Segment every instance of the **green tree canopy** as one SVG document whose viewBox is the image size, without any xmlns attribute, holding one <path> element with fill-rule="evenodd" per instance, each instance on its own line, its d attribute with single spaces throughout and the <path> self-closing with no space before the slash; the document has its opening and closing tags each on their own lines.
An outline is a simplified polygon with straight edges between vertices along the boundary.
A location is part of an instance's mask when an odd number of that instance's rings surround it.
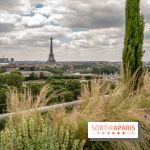
<svg viewBox="0 0 150 150">
<path fill-rule="evenodd" d="M 95 74 L 100 74 L 100 69 L 97 67 L 93 67 L 92 69 L 92 73 Z"/>
<path fill-rule="evenodd" d="M 30 80 L 37 80 L 38 78 L 38 76 L 33 72 L 32 72 L 29 77 Z"/>
<path fill-rule="evenodd" d="M 142 83 L 143 69 L 143 61 L 142 63 L 143 49 L 144 31 L 144 18 L 140 13 L 140 0 L 127 0 L 126 3 L 126 26 L 124 43 L 123 56 L 122 55 L 123 63 L 123 70 L 124 80 L 127 81 L 131 79 L 136 72 L 136 77 L 134 83 L 135 83 L 134 88 L 135 89 Z"/>
<path fill-rule="evenodd" d="M 64 71 L 64 69 L 59 67 L 49 67 L 51 68 L 47 68 L 47 72 L 48 71 L 56 75 L 63 75 Z"/>
<path fill-rule="evenodd" d="M 40 84 L 34 83 L 32 83 L 28 85 L 29 89 L 31 89 L 32 94 L 34 95 L 38 95 L 40 92 L 42 88 L 42 85 Z"/>
<path fill-rule="evenodd" d="M 6 80 L 6 79 L 5 75 L 1 74 L 0 75 L 0 86 L 3 86 L 5 84 Z"/>
<path fill-rule="evenodd" d="M 6 95 L 7 89 L 3 88 L 1 88 L 0 91 L 0 113 L 2 113 L 6 112 L 6 109 L 7 105 L 6 107 L 7 94 Z"/>
<path fill-rule="evenodd" d="M 21 88 L 22 86 L 22 85 L 24 78 L 22 74 L 20 72 L 16 71 L 15 72 L 11 72 L 11 73 L 7 75 L 6 80 L 6 84 L 9 86 L 13 86 L 17 88 Z"/>
</svg>

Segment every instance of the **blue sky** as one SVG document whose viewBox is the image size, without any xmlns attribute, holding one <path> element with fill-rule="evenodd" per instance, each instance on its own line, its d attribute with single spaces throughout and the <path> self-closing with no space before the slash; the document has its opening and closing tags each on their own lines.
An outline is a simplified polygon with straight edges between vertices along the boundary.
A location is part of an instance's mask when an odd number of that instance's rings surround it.
<svg viewBox="0 0 150 150">
<path fill-rule="evenodd" d="M 94 60 L 101 61 L 120 61 L 123 47 L 124 33 L 124 14 L 125 0 L 104 0 L 106 1 L 100 0 L 51 0 L 6 0 L 4 1 L 0 1 L 0 58 L 3 54 L 6 57 L 13 57 L 17 60 L 47 60 L 49 52 L 49 37 L 53 35 L 54 41 L 54 49 L 55 57 L 57 61 L 94 61 Z M 144 56 L 144 61 L 150 61 L 150 19 L 149 14 L 150 4 L 150 0 L 146 0 L 141 2 L 141 10 L 145 17 L 146 26 L 145 27 L 145 36 L 144 49 L 146 52 Z"/>
</svg>

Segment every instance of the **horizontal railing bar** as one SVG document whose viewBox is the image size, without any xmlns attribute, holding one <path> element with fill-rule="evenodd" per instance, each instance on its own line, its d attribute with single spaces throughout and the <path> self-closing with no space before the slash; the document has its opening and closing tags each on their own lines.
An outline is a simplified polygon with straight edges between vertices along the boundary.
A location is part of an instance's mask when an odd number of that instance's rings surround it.
<svg viewBox="0 0 150 150">
<path fill-rule="evenodd" d="M 46 112 L 50 111 L 54 109 L 65 108 L 74 107 L 81 103 L 83 101 L 79 100 L 77 101 L 69 102 L 60 104 L 56 104 L 54 105 L 41 107 L 34 109 L 27 110 L 18 112 L 17 111 L 17 115 L 19 113 L 24 113 L 37 111 L 43 113 L 41 112 Z M 0 121 L 4 120 L 10 117 L 11 116 L 15 115 L 16 113 L 8 113 L 4 114 L 0 114 Z"/>
</svg>

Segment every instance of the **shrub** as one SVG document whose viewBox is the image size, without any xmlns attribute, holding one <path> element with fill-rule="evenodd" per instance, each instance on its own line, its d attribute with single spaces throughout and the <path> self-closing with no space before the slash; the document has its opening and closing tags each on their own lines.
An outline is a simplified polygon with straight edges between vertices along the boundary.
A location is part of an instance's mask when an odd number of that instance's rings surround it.
<svg viewBox="0 0 150 150">
<path fill-rule="evenodd" d="M 7 94 L 6 95 L 7 89 L 3 88 L 1 88 L 0 91 L 0 113 L 2 113 L 6 112 L 6 108 L 7 108 L 6 104 Z"/>
<path fill-rule="evenodd" d="M 74 101 L 74 94 L 70 91 L 64 91 L 63 94 L 63 98 L 65 102 L 69 102 Z"/>
<path fill-rule="evenodd" d="M 38 95 L 40 93 L 42 86 L 41 84 L 33 83 L 32 83 L 27 86 L 30 88 L 33 95 Z"/>
<path fill-rule="evenodd" d="M 42 119 L 38 125 L 37 125 L 34 119 L 30 118 L 26 119 L 22 118 L 21 122 L 17 125 L 15 123 L 13 119 L 14 118 L 9 118 L 9 119 L 8 123 L 6 127 L 0 134 L 0 150 L 27 150 L 76 150 L 82 150 L 83 148 L 83 144 L 80 140 L 76 138 L 76 132 L 77 128 L 75 127 L 74 126 L 74 130 L 70 130 L 70 129 L 63 125 L 58 126 L 54 128 L 51 128 L 47 122 L 43 120 Z"/>
<path fill-rule="evenodd" d="M 6 79 L 5 75 L 1 74 L 0 75 L 0 86 L 2 86 L 6 83 Z"/>
<path fill-rule="evenodd" d="M 131 150 L 129 149 L 136 150 L 145 150 L 149 149 L 150 145 L 150 140 L 149 136 L 150 130 L 150 122 L 149 117 L 145 120 L 144 115 L 149 116 L 150 114 L 150 91 L 149 93 L 150 85 L 150 78 L 145 77 L 145 85 L 142 89 L 137 92 L 133 91 L 128 88 L 128 84 L 124 84 L 120 82 L 115 88 L 111 90 L 111 83 L 106 87 L 106 83 L 101 83 L 101 81 L 97 80 L 92 81 L 90 86 L 85 84 L 82 88 L 81 96 L 80 100 L 82 101 L 81 105 L 74 109 L 72 113 L 63 114 L 63 112 L 56 113 L 58 116 L 56 121 L 53 117 L 53 122 L 60 120 L 62 120 L 68 124 L 72 125 L 72 122 L 76 122 L 79 128 L 77 134 L 79 139 L 87 139 L 84 148 L 86 150 Z M 89 121 L 104 122 L 110 122 L 112 121 L 117 122 L 136 121 L 140 123 L 141 127 L 141 137 L 139 141 L 123 141 L 115 142 L 117 141 L 101 142 L 93 142 L 89 141 L 88 137 L 87 124 Z"/>
</svg>

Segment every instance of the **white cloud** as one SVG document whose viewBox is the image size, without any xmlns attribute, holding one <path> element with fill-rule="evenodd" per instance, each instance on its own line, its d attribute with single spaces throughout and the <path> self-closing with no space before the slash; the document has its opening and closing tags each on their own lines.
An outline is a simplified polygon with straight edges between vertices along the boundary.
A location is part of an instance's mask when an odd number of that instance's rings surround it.
<svg viewBox="0 0 150 150">
<path fill-rule="evenodd" d="M 0 1 L 0 11 L 1 9 L 0 18 L 0 55 L 4 55 L 10 57 L 17 57 L 14 59 L 21 60 L 46 60 L 48 56 L 49 50 L 49 37 L 52 36 L 54 37 L 54 50 L 56 59 L 60 61 L 63 60 L 101 60 L 116 61 L 121 60 L 121 55 L 123 46 L 124 34 L 124 16 L 125 0 L 118 0 L 120 1 L 112 0 L 85 0 L 57 0 L 53 1 L 45 0 L 7 0 L 3 1 Z M 150 24 L 149 26 L 150 20 L 149 13 L 150 5 L 149 0 L 141 1 L 141 5 L 142 11 L 145 17 L 146 24 L 145 31 L 145 38 L 144 49 L 147 50 L 143 60 L 149 60 L 150 56 Z"/>
<path fill-rule="evenodd" d="M 43 16 L 39 14 L 35 14 L 33 17 L 29 16 L 23 16 L 22 19 L 21 24 L 22 24 L 28 27 L 36 27 L 37 25 L 37 27 L 46 25 L 48 23 L 46 18 Z"/>
<path fill-rule="evenodd" d="M 0 23 L 3 24 L 3 23 L 6 24 L 13 24 L 16 25 L 19 21 L 20 23 L 21 17 L 22 16 L 15 14 L 3 13 L 5 14 L 0 14 Z"/>
</svg>

